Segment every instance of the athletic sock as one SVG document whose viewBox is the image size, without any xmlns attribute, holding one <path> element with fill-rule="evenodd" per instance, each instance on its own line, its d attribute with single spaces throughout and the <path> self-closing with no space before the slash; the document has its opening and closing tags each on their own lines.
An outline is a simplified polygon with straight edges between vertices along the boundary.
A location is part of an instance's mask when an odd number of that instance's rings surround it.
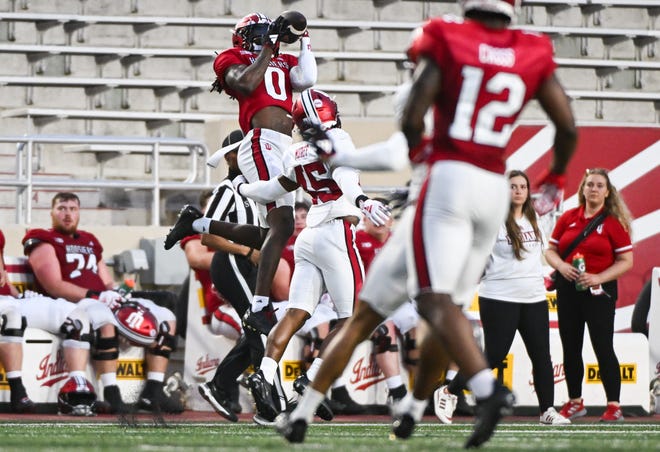
<svg viewBox="0 0 660 452">
<path fill-rule="evenodd" d="M 251 311 L 254 312 L 259 312 L 265 308 L 269 303 L 269 297 L 265 296 L 255 295 L 252 300 L 251 305 Z"/>
<path fill-rule="evenodd" d="M 467 385 L 474 395 L 476 399 L 481 400 L 489 397 L 492 393 L 494 389 L 493 385 L 494 381 L 494 377 L 490 369 L 483 369 L 468 380 Z"/>
<path fill-rule="evenodd" d="M 268 384 L 273 384 L 274 380 L 278 367 L 278 362 L 268 357 L 264 357 L 262 360 L 259 368 L 262 372 L 265 379 Z"/>
<path fill-rule="evenodd" d="M 307 371 L 306 374 L 310 382 L 314 379 L 318 371 L 322 364 L 323 360 L 324 359 L 316 357 L 314 360 Z"/>
<path fill-rule="evenodd" d="M 309 424 L 312 423 L 313 418 L 317 408 L 326 396 L 324 394 L 317 391 L 310 387 L 308 387 L 297 406 L 291 414 L 290 418 L 293 422 L 298 419 L 302 419 Z"/>
</svg>

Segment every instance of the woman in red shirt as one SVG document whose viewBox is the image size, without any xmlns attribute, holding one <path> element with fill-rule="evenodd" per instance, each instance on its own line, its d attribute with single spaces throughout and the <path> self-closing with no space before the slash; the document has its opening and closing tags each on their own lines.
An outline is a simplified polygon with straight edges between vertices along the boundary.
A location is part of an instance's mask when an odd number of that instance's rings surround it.
<svg viewBox="0 0 660 452">
<path fill-rule="evenodd" d="M 614 318 L 617 295 L 617 279 L 632 267 L 633 260 L 631 238 L 631 215 L 615 187 L 613 186 L 605 168 L 587 169 L 578 191 L 579 206 L 563 213 L 555 226 L 545 255 L 548 263 L 557 270 L 557 302 L 559 329 L 564 357 L 564 367 L 569 399 L 560 412 L 565 417 L 573 419 L 587 414 L 581 394 L 584 371 L 582 352 L 585 323 L 588 328 L 592 346 L 597 357 L 601 377 L 607 398 L 607 408 L 600 421 L 623 421 L 623 416 L 619 404 L 621 383 L 619 365 L 613 346 Z M 602 210 L 606 215 L 601 224 L 577 245 L 564 260 L 560 256 L 584 229 L 594 216 L 598 215 Z M 582 273 L 571 264 L 577 253 L 584 255 L 586 270 Z M 576 285 L 583 286 L 586 290 L 577 290 Z"/>
</svg>

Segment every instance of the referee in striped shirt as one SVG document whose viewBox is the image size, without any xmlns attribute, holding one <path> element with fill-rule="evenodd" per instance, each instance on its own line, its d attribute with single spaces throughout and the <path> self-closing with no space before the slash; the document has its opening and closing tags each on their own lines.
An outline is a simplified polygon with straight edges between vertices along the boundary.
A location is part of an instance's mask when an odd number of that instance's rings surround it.
<svg viewBox="0 0 660 452">
<path fill-rule="evenodd" d="M 209 234 L 202 234 L 202 243 L 216 251 L 212 260 L 210 271 L 212 281 L 216 289 L 230 302 L 241 318 L 250 307 L 256 282 L 259 251 L 255 249 L 233 242 L 220 236 Z M 221 362 L 212 380 L 200 385 L 198 389 L 203 398 L 209 402 L 218 413 L 229 420 L 236 422 L 238 419 L 232 407 L 232 391 L 237 391 L 236 380 L 245 369 L 251 364 L 258 366 L 264 354 L 264 344 L 259 333 L 245 328 L 244 334 Z M 221 151 L 228 167 L 228 175 L 215 189 L 204 216 L 213 220 L 258 226 L 258 217 L 256 207 L 253 201 L 240 195 L 232 185 L 231 180 L 240 174 L 236 158 L 239 145 L 244 136 L 241 130 L 234 130 L 223 140 Z M 282 384 L 276 378 L 275 391 L 283 396 Z"/>
</svg>

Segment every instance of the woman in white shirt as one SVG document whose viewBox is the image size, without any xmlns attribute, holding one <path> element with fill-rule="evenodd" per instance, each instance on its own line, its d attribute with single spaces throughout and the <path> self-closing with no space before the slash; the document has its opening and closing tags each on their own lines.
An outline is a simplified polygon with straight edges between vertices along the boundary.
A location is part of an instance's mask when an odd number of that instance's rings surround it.
<svg viewBox="0 0 660 452">
<path fill-rule="evenodd" d="M 499 366 L 511 347 L 516 331 L 520 333 L 532 363 L 535 390 L 538 398 L 541 424 L 562 425 L 571 423 L 554 409 L 554 384 L 552 363 L 549 348 L 549 319 L 541 260 L 545 242 L 545 237 L 537 221 L 537 217 L 531 202 L 528 177 L 523 171 L 513 170 L 508 175 L 511 192 L 511 201 L 509 213 L 505 223 L 501 227 L 479 288 L 479 306 L 484 335 L 486 357 L 493 368 Z"/>
</svg>

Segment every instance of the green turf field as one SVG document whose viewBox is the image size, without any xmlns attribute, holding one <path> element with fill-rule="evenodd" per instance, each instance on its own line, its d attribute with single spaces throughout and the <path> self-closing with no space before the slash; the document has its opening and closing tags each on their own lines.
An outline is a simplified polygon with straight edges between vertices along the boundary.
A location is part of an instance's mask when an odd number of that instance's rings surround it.
<svg viewBox="0 0 660 452">
<path fill-rule="evenodd" d="M 48 423 L 12 423 L 0 423 L 0 450 L 55 450 L 78 451 L 107 450 L 139 451 L 163 451 L 182 450 L 209 451 L 213 450 L 280 451 L 303 450 L 349 452 L 367 451 L 371 452 L 420 450 L 460 450 L 471 429 L 469 424 L 446 426 L 429 423 L 419 425 L 412 438 L 406 441 L 389 439 L 389 426 L 385 424 L 326 423 L 313 425 L 309 430 L 305 443 L 294 446 L 287 443 L 272 430 L 249 423 L 201 423 L 170 424 L 166 427 L 157 427 L 144 423 L 137 427 L 121 427 L 115 424 L 66 422 Z M 639 452 L 660 450 L 660 424 L 623 424 L 614 425 L 583 424 L 560 428 L 521 423 L 502 424 L 496 434 L 482 449 L 505 451 L 528 450 L 549 450 L 594 451 L 621 450 Z"/>
</svg>

